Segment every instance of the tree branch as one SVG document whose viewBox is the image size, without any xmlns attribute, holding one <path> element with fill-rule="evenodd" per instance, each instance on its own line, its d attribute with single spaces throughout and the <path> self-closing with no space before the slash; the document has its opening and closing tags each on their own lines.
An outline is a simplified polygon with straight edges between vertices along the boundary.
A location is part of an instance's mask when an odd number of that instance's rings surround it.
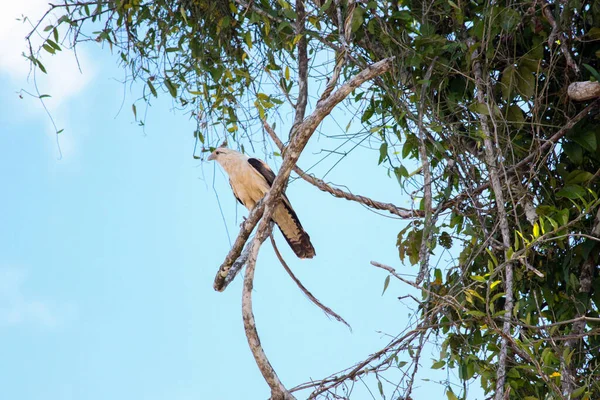
<svg viewBox="0 0 600 400">
<path fill-rule="evenodd" d="M 419 251 L 420 267 L 419 272 L 416 278 L 416 283 L 420 284 L 423 280 L 428 270 L 430 250 L 430 242 L 432 231 L 432 225 L 436 223 L 433 218 L 432 205 L 432 179 L 426 144 L 426 135 L 423 123 L 425 102 L 425 93 L 429 83 L 423 83 L 421 89 L 421 93 L 420 102 L 418 108 L 418 135 L 419 143 L 418 148 L 424 182 L 423 190 L 424 196 L 424 208 L 425 214 L 423 232 L 421 243 Z M 437 57 L 431 63 L 424 78 L 425 82 L 430 80 Z"/>
<path fill-rule="evenodd" d="M 357 202 L 374 209 L 387 211 L 393 214 L 405 219 L 422 218 L 424 214 L 422 210 L 411 210 L 404 208 L 398 207 L 393 204 L 380 202 L 361 195 L 356 195 L 331 186 L 322 180 L 304 171 L 296 165 L 293 169 L 301 178 L 325 192 L 329 193 L 335 197 Z M 281 152 L 284 150 L 284 146 L 274 130 L 264 118 L 263 121 L 263 126 Z"/>
<path fill-rule="evenodd" d="M 271 400 L 286 400 L 294 398 L 280 381 L 262 349 L 256 328 L 252 308 L 252 294 L 254 273 L 257 257 L 262 243 L 271 232 L 271 221 L 274 210 L 280 199 L 291 172 L 308 141 L 322 120 L 344 99 L 356 88 L 368 80 L 384 73 L 391 68 L 393 58 L 387 58 L 370 66 L 351 79 L 325 100 L 318 102 L 316 108 L 309 117 L 292 129 L 290 144 L 283 153 L 283 162 L 278 173 L 265 197 L 251 211 L 248 219 L 244 222 L 232 249 L 219 269 L 215 282 L 215 289 L 219 291 L 217 283 L 226 278 L 231 266 L 238 257 L 253 228 L 260 219 L 256 233 L 250 245 L 242 298 L 242 310 L 244 325 L 248 342 L 256 362 L 263 376 L 271 389 Z"/>
<path fill-rule="evenodd" d="M 265 235 L 269 235 L 272 229 L 272 223 L 268 223 L 260 226 L 256 235 L 250 244 L 250 250 L 244 280 L 242 298 L 242 313 L 245 332 L 249 345 L 258 367 L 267 383 L 271 389 L 271 400 L 290 400 L 295 399 L 282 384 L 262 348 L 256 327 L 255 321 L 252 308 L 252 297 L 254 273 L 259 249 L 262 242 L 259 239 Z"/>
<path fill-rule="evenodd" d="M 546 2 L 542 6 L 543 13 L 546 18 L 552 27 L 552 31 L 548 39 L 548 44 L 549 48 L 553 47 L 556 36 L 560 36 L 560 47 L 569 67 L 578 75 L 580 74 L 579 68 L 572 56 L 567 45 L 569 39 L 565 33 L 561 31 L 550 9 L 550 5 Z"/>
<path fill-rule="evenodd" d="M 481 125 L 484 135 L 484 146 L 486 163 L 489 170 L 490 183 L 494 194 L 499 224 L 504 248 L 505 261 L 510 259 L 507 252 L 511 245 L 511 239 L 505 207 L 504 196 L 498 170 L 498 156 L 495 149 L 499 148 L 498 140 L 491 141 L 495 137 L 490 130 L 488 116 L 484 114 L 479 114 Z M 512 310 L 513 306 L 513 266 L 512 262 L 506 262 L 504 282 L 506 295 L 504 310 L 505 310 L 498 364 L 495 400 L 504 400 L 504 387 L 506 376 L 508 345 L 507 339 L 510 335 Z M 473 55 L 473 70 L 476 88 L 476 98 L 479 104 L 487 106 L 490 116 L 494 115 L 487 101 L 486 85 L 483 79 L 482 66 L 479 60 L 481 50 L 476 50 Z"/>
<path fill-rule="evenodd" d="M 351 327 L 343 318 L 328 307 L 321 303 L 301 282 L 294 274 L 289 267 L 283 258 L 279 251 L 274 239 L 273 235 L 271 233 L 270 238 L 271 242 L 276 255 L 285 270 L 294 282 L 300 289 L 308 299 L 312 302 L 318 307 L 327 315 L 332 317 L 338 321 L 344 324 L 352 331 Z"/>
<path fill-rule="evenodd" d="M 564 347 L 569 353 L 574 351 L 585 331 L 586 322 L 588 321 L 585 316 L 589 307 L 589 295 L 592 289 L 592 285 L 594 273 L 596 251 L 592 250 L 581 267 L 581 272 L 579 278 L 580 285 L 579 292 L 585 294 L 586 302 L 583 307 L 582 311 L 578 312 L 570 333 L 576 337 L 566 341 Z M 562 387 L 563 395 L 570 399 L 572 393 L 577 387 L 575 379 L 577 373 L 574 362 L 569 365 L 561 356 L 562 382 Z M 591 234 L 596 237 L 600 237 L 600 208 L 597 212 Z M 581 308 L 577 307 L 578 311 Z M 570 354 L 571 358 L 574 355 Z"/>
<path fill-rule="evenodd" d="M 305 117 L 306 107 L 308 99 L 308 62 L 307 47 L 308 41 L 305 32 L 305 22 L 306 14 L 303 0 L 296 0 L 296 11 L 297 15 L 296 28 L 296 35 L 302 35 L 302 36 L 298 43 L 298 91 L 299 91 L 295 109 L 295 117 L 293 126 L 300 124 Z"/>
</svg>

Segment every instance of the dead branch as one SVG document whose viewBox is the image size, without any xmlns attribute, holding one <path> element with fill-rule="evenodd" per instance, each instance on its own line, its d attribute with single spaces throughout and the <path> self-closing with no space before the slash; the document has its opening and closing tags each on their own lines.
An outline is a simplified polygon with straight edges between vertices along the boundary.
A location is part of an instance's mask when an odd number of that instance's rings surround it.
<svg viewBox="0 0 600 400">
<path fill-rule="evenodd" d="M 332 317 L 338 321 L 344 324 L 352 331 L 351 327 L 340 315 L 336 313 L 331 309 L 320 302 L 301 282 L 294 274 L 289 267 L 283 258 L 279 251 L 273 236 L 271 233 L 270 238 L 271 242 L 276 255 L 285 270 L 294 282 L 300 289 L 308 299 L 312 302 L 318 307 L 327 315 Z"/>
<path fill-rule="evenodd" d="M 297 15 L 296 28 L 296 35 L 302 35 L 301 39 L 299 40 L 297 49 L 298 53 L 298 89 L 299 91 L 298 98 L 295 109 L 295 117 L 293 126 L 300 124 L 305 117 L 306 107 L 308 99 L 308 60 L 307 49 L 308 41 L 305 32 L 305 23 L 306 13 L 304 4 L 304 0 L 296 0 L 296 11 Z"/>
<path fill-rule="evenodd" d="M 229 273 L 232 266 L 240 257 L 242 250 L 254 228 L 263 214 L 264 208 L 264 201 L 260 201 L 252 210 L 242 225 L 239 233 L 234 244 L 219 269 L 215 277 L 213 288 L 217 291 L 223 291 L 226 287 L 225 281 Z M 237 271 L 236 271 L 228 282 L 231 282 Z M 242 267 L 244 263 L 238 263 L 240 268 Z"/>
</svg>

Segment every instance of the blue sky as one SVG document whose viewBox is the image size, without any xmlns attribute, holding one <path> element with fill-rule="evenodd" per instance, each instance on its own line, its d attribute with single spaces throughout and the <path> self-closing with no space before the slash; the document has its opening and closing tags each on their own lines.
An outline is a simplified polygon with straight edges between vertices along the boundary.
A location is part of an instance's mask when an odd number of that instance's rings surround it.
<svg viewBox="0 0 600 400">
<path fill-rule="evenodd" d="M 38 16 L 45 7 L 45 1 L 31 0 L 24 5 L 11 5 L 0 21 L 0 108 L 0 180 L 2 187 L 0 227 L 0 398 L 7 399 L 264 399 L 269 391 L 254 363 L 244 335 L 241 314 L 241 279 L 236 280 L 223 294 L 212 291 L 213 276 L 230 247 L 227 231 L 233 240 L 245 211 L 235 200 L 224 175 L 214 164 L 192 159 L 194 122 L 174 108 L 167 95 L 154 102 L 148 113 L 145 132 L 135 122 L 129 106 L 139 93 L 120 84 L 123 74 L 108 51 L 92 46 L 79 49 L 83 75 L 69 53 L 45 58 L 49 76 L 39 78 L 40 91 L 54 96 L 46 102 L 60 130 L 61 159 L 50 120 L 37 100 L 16 94 L 22 88 L 33 91 L 27 63 L 18 56 L 25 48 L 23 26 L 13 20 L 22 13 Z M 261 248 L 255 280 L 255 315 L 263 346 L 284 384 L 289 387 L 332 374 L 361 360 L 384 345 L 406 326 L 411 310 L 396 298 L 409 292 L 408 287 L 393 281 L 384 296 L 380 296 L 386 274 L 368 264 L 373 259 L 393 266 L 402 272 L 415 273 L 414 268 L 401 265 L 395 247 L 396 235 L 407 222 L 379 216 L 354 203 L 336 199 L 297 179 L 291 183 L 287 193 L 316 249 L 317 257 L 312 260 L 297 260 L 278 232 L 276 238 L 288 263 L 311 292 L 346 319 L 354 331 L 329 319 L 303 296 L 279 265 L 268 242 Z M 378 153 L 358 151 L 345 158 L 328 176 L 326 180 L 349 186 L 352 191 L 409 208 L 411 202 L 377 162 Z M 322 157 L 318 150 L 335 145 L 315 137 L 300 160 L 300 166 L 308 167 Z M 419 380 L 416 395 L 444 396 L 443 386 Z M 434 354 L 423 356 L 424 377 L 446 380 L 447 371 L 428 372 Z M 315 169 L 322 177 L 334 160 Z M 370 398 L 365 389 L 358 389 L 357 398 Z M 329 121 L 324 127 L 336 132 L 338 126 Z M 255 155 L 264 158 L 260 145 Z"/>
</svg>

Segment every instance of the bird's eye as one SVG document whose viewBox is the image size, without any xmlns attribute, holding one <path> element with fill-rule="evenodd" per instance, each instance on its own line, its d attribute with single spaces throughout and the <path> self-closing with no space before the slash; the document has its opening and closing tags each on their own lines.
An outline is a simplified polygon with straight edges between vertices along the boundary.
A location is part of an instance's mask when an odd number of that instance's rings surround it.
<svg viewBox="0 0 600 400">
<path fill-rule="evenodd" d="M 218 155 L 219 154 L 221 154 L 221 152 L 219 151 L 214 152 Z"/>
</svg>

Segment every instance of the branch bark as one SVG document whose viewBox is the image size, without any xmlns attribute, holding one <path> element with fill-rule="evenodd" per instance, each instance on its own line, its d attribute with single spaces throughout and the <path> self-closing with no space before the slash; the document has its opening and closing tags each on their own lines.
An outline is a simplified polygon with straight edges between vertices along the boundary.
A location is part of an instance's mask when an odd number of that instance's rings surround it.
<svg viewBox="0 0 600 400">
<path fill-rule="evenodd" d="M 421 283 L 428 272 L 428 268 L 430 251 L 430 241 L 432 230 L 432 226 L 435 222 L 433 218 L 432 203 L 432 179 L 426 144 L 426 134 L 423 119 L 424 118 L 425 96 L 428 84 L 423 82 L 418 112 L 418 132 L 419 143 L 418 147 L 423 175 L 424 183 L 423 191 L 424 195 L 424 208 L 425 214 L 422 238 L 419 251 L 420 267 L 416 280 L 417 285 Z M 424 78 L 425 82 L 430 80 L 437 57 L 431 63 Z"/>
<path fill-rule="evenodd" d="M 242 314 L 245 332 L 249 345 L 258 367 L 265 380 L 271 389 L 271 400 L 290 400 L 295 399 L 283 385 L 269 361 L 261 345 L 256 326 L 252 306 L 252 296 L 254 273 L 259 249 L 262 242 L 260 239 L 263 235 L 269 235 L 272 229 L 272 223 L 268 223 L 260 228 L 250 245 L 250 250 L 244 280 L 242 298 Z"/>
<path fill-rule="evenodd" d="M 324 181 L 304 171 L 296 165 L 292 170 L 307 182 L 315 186 L 322 191 L 329 193 L 335 197 L 357 202 L 366 206 L 374 209 L 387 211 L 404 219 L 422 218 L 424 214 L 421 210 L 411 210 L 395 206 L 394 204 L 381 202 L 377 201 L 365 196 L 353 194 L 332 186 Z M 284 150 L 284 145 L 276 133 L 264 118 L 263 121 L 263 126 L 281 152 Z"/>
<path fill-rule="evenodd" d="M 281 382 L 263 350 L 258 335 L 252 310 L 252 294 L 254 273 L 259 250 L 261 245 L 270 233 L 272 226 L 271 220 L 274 210 L 280 199 L 291 172 L 308 141 L 322 120 L 343 100 L 355 89 L 367 81 L 386 72 L 391 68 L 393 57 L 379 61 L 362 71 L 343 85 L 326 99 L 318 102 L 315 110 L 298 125 L 292 128 L 290 144 L 283 153 L 283 163 L 269 191 L 250 213 L 248 219 L 242 224 L 242 228 L 231 250 L 219 270 L 215 279 L 215 289 L 219 290 L 217 285 L 217 281 L 225 280 L 232 265 L 238 257 L 252 230 L 259 220 L 257 231 L 250 245 L 242 298 L 242 310 L 244 325 L 248 342 L 256 362 L 263 376 L 271 389 L 271 400 L 288 400 L 294 398 Z"/>
<path fill-rule="evenodd" d="M 576 337 L 566 341 L 564 347 L 570 354 L 570 358 L 573 358 L 573 353 L 584 335 L 587 320 L 585 316 L 589 307 L 589 295 L 592 289 L 592 285 L 594 274 L 594 268 L 596 264 L 595 258 L 597 254 L 593 249 L 581 268 L 581 273 L 579 277 L 580 285 L 579 292 L 586 295 L 586 302 L 578 313 L 573 324 L 570 334 Z M 573 367 L 574 363 L 569 364 L 566 360 L 561 359 L 562 379 L 562 387 L 563 395 L 570 399 L 572 393 L 577 387 L 575 380 L 577 373 L 576 369 Z M 600 208 L 596 215 L 593 228 L 591 232 L 592 236 L 600 238 Z"/>
<path fill-rule="evenodd" d="M 498 169 L 498 156 L 495 149 L 500 148 L 496 140 L 492 141 L 496 136 L 490 130 L 488 115 L 479 114 L 481 125 L 484 135 L 485 159 L 489 170 L 490 182 L 495 199 L 504 250 L 505 260 L 509 260 L 507 251 L 511 246 L 511 237 L 509 229 L 503 191 Z M 512 262 L 506 262 L 504 282 L 506 296 L 504 309 L 505 311 L 498 364 L 495 399 L 504 400 L 504 390 L 509 342 L 507 338 L 510 337 L 511 321 L 513 306 L 513 266 Z M 487 92 L 482 70 L 479 49 L 473 53 L 473 70 L 475 81 L 477 102 L 488 107 L 489 115 L 494 115 L 487 101 Z"/>
</svg>

